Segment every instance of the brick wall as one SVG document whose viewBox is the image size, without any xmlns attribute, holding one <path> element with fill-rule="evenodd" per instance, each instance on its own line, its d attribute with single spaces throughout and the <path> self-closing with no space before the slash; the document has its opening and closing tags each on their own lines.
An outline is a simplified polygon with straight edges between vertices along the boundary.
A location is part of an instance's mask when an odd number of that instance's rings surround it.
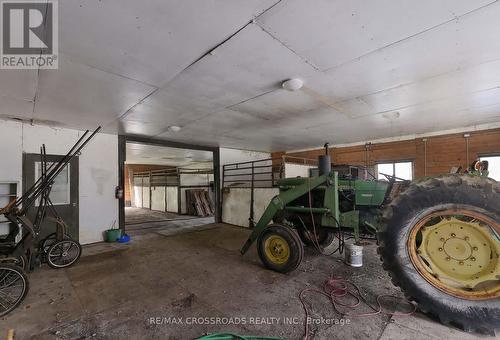
<svg viewBox="0 0 500 340">
<path fill-rule="evenodd" d="M 333 162 L 337 164 L 365 165 L 371 166 L 379 162 L 410 160 L 414 162 L 415 179 L 427 175 L 435 175 L 449 172 L 452 167 L 457 166 L 467 167 L 466 140 L 463 133 L 426 137 L 427 143 L 420 138 L 395 142 L 371 144 L 367 150 L 365 145 L 333 148 L 329 151 L 333 154 Z M 500 154 L 500 129 L 471 132 L 469 139 L 469 164 L 479 156 L 490 154 Z M 325 149 L 316 149 L 302 152 L 285 153 L 292 156 L 317 159 L 318 155 L 323 154 Z M 281 157 L 285 152 L 274 152 L 271 157 Z"/>
</svg>

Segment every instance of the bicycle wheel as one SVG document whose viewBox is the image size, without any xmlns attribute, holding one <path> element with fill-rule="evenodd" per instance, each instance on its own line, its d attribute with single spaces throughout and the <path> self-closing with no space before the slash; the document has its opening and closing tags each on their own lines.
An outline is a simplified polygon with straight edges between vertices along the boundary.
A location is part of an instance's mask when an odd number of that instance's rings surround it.
<svg viewBox="0 0 500 340">
<path fill-rule="evenodd" d="M 77 241 L 70 239 L 64 239 L 66 240 L 59 241 L 55 243 L 50 246 L 47 252 L 47 261 L 50 267 L 55 268 L 55 269 L 68 267 L 74 264 L 79 258 L 81 254 L 82 250 L 81 245 Z"/>
<path fill-rule="evenodd" d="M 25 297 L 28 291 L 29 287 L 28 279 L 24 271 L 19 266 L 3 263 L 0 266 L 0 317 L 9 313 L 19 305 Z"/>
</svg>

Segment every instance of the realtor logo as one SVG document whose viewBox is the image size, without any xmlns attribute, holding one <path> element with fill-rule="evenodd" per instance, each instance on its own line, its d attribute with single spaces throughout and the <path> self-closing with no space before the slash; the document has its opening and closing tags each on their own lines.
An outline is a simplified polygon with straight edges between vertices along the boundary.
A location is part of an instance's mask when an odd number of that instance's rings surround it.
<svg viewBox="0 0 500 340">
<path fill-rule="evenodd" d="M 7 69 L 57 69 L 58 65 L 58 17 L 57 4 L 56 0 L 42 0 L 38 1 L 1 1 L 1 37 L 0 68 Z"/>
</svg>

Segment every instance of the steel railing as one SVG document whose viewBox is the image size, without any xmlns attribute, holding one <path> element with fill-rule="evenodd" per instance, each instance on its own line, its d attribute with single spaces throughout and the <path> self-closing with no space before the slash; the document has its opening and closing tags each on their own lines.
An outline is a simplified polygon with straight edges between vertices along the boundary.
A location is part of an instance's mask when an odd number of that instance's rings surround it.
<svg viewBox="0 0 500 340">
<path fill-rule="evenodd" d="M 270 188 L 277 187 L 277 181 L 285 177 L 285 168 L 286 164 L 299 164 L 304 165 L 317 166 L 317 160 L 284 155 L 279 157 L 228 164 L 223 165 L 222 174 L 222 186 L 221 204 L 223 203 L 224 197 L 224 193 L 233 188 L 246 188 L 250 189 L 250 208 L 249 224 L 252 228 L 254 224 L 254 207 L 255 189 L 260 188 Z"/>
</svg>

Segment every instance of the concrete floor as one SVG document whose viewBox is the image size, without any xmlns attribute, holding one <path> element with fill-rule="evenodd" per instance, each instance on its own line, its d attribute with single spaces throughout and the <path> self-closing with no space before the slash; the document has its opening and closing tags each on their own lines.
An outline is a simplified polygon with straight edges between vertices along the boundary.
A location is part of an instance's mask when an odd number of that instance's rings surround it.
<svg viewBox="0 0 500 340">
<path fill-rule="evenodd" d="M 302 264 L 294 273 L 283 275 L 264 269 L 260 263 L 254 247 L 243 257 L 238 250 L 248 235 L 248 230 L 222 224 L 212 224 L 199 231 L 167 236 L 158 231 L 136 235 L 130 244 L 97 244 L 85 247 L 84 255 L 76 265 L 68 269 L 54 270 L 44 266 L 30 274 L 31 289 L 27 298 L 17 310 L 0 320 L 0 338 L 4 338 L 10 328 L 15 330 L 15 339 L 193 339 L 209 332 L 229 331 L 240 334 L 277 336 L 289 339 L 302 339 L 304 312 L 298 298 L 299 291 L 308 287 L 320 287 L 331 272 L 349 279 L 360 285 L 368 300 L 372 302 L 377 294 L 400 294 L 398 289 L 393 287 L 375 255 L 375 244 L 365 246 L 365 265 L 361 268 L 352 268 L 343 264 L 339 255 L 328 257 L 315 255 L 309 248 Z M 383 315 L 361 318 L 349 317 L 350 324 L 312 326 L 315 339 L 475 339 L 479 337 L 443 326 L 418 313 L 408 317 L 391 317 Z M 328 299 L 319 295 L 308 295 L 314 318 L 341 318 L 333 311 Z M 194 317 L 237 317 L 246 319 L 246 325 L 185 324 Z M 163 318 L 177 318 L 178 323 L 165 324 Z M 160 318 L 160 325 L 152 322 L 153 318 Z M 283 318 L 290 318 L 291 324 L 286 324 Z"/>
<path fill-rule="evenodd" d="M 199 229 L 198 226 L 214 223 L 215 220 L 213 216 L 206 217 L 202 217 L 186 215 L 181 215 L 173 213 L 157 211 L 148 209 L 129 207 L 125 207 L 125 217 L 126 233 L 130 235 L 136 235 L 151 232 L 163 231 L 163 234 L 168 235 L 177 233 L 181 230 L 186 230 Z"/>
<path fill-rule="evenodd" d="M 143 208 L 129 207 L 125 207 L 125 224 L 128 225 L 151 222 L 168 221 L 172 220 L 185 219 L 196 218 L 196 216 L 180 215 L 175 213 L 152 210 Z"/>
</svg>

